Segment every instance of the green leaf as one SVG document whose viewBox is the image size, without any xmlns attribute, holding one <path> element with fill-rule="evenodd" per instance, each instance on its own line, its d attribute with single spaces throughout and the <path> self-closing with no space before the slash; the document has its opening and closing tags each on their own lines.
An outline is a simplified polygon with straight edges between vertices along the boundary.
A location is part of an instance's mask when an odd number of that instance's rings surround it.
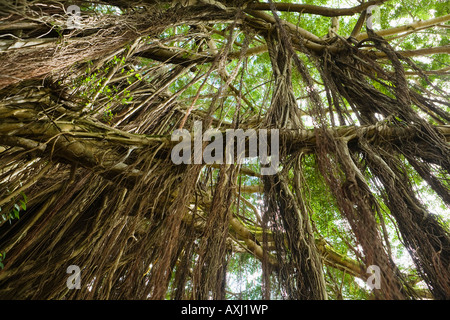
<svg viewBox="0 0 450 320">
<path fill-rule="evenodd" d="M 14 214 L 14 218 L 20 219 L 18 218 L 20 218 L 19 213 L 20 211 L 15 208 L 14 208 L 13 212 Z"/>
</svg>

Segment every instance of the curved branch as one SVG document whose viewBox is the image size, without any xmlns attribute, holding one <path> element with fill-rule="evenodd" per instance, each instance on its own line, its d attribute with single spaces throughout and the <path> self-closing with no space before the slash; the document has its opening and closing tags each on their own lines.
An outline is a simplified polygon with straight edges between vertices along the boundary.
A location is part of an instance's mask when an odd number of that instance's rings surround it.
<svg viewBox="0 0 450 320">
<path fill-rule="evenodd" d="M 430 27 L 446 22 L 450 20 L 450 14 L 448 14 L 443 16 L 423 21 L 419 21 L 406 25 L 396 27 L 377 31 L 375 31 L 378 36 L 384 37 L 394 35 L 401 33 L 406 32 L 417 29 L 422 29 L 425 27 Z M 354 37 L 358 40 L 362 40 L 368 38 L 368 33 L 362 33 Z"/>
<path fill-rule="evenodd" d="M 378 5 L 383 3 L 388 0 L 373 0 L 351 8 L 333 8 L 323 7 L 315 5 L 304 4 L 288 3 L 274 3 L 276 10 L 280 11 L 284 11 L 306 13 L 313 14 L 330 17 L 341 16 L 350 16 L 359 13 L 363 11 L 372 5 Z M 267 11 L 271 10 L 270 7 L 270 3 L 255 3 L 247 5 L 247 8 L 255 10 L 260 10 Z"/>
<path fill-rule="evenodd" d="M 447 46 L 433 47 L 429 48 L 425 48 L 414 50 L 396 51 L 397 53 L 403 55 L 401 56 L 408 57 L 421 56 L 434 54 L 445 53 L 450 54 L 450 45 L 445 45 Z M 386 53 L 379 51 L 378 51 L 374 53 L 378 58 L 387 58 L 387 57 Z"/>
</svg>

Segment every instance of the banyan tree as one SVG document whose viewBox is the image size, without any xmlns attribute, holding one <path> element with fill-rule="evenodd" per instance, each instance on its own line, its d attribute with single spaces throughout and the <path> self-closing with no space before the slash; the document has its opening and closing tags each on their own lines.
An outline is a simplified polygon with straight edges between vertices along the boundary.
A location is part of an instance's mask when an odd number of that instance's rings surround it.
<svg viewBox="0 0 450 320">
<path fill-rule="evenodd" d="M 176 0 L 16 1 L 0 0 L 0 298 L 5 299 L 371 299 L 450 299 L 450 122 L 449 84 L 449 8 L 445 1 L 405 0 L 269 2 L 238 0 Z M 250 137 L 244 134 L 243 155 L 234 154 L 232 161 L 193 161 L 213 140 L 216 146 L 234 146 L 224 139 L 230 131 L 252 132 L 260 144 L 257 156 L 250 152 Z M 188 161 L 173 162 L 173 150 L 181 140 L 172 138 L 174 132 L 193 133 L 200 126 L 203 133 L 214 129 L 215 138 L 200 136 L 201 141 L 183 140 Z M 263 133 L 267 133 L 267 160 L 279 159 L 273 174 L 261 174 L 270 161 L 261 161 Z M 269 142 L 276 136 L 278 147 Z M 222 156 L 217 148 L 211 155 Z"/>
</svg>

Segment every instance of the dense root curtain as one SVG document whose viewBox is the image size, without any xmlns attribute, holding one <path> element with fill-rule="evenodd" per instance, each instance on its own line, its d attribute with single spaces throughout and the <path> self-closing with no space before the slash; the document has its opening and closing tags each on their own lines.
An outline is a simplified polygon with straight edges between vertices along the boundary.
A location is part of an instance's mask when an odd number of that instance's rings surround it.
<svg viewBox="0 0 450 320">
<path fill-rule="evenodd" d="M 363 37 L 359 33 L 368 3 L 344 11 L 296 4 L 291 8 L 329 17 L 363 12 L 352 37 L 345 40 L 332 31 L 324 39 L 279 18 L 277 10 L 289 10 L 290 6 L 222 1 L 219 6 L 201 2 L 185 7 L 147 1 L 140 8 L 121 1 L 110 1 L 112 12 L 103 12 L 92 3 L 86 3 L 84 29 L 56 28 L 65 21 L 64 5 L 19 2 L 2 7 L 0 29 L 8 31 L 0 40 L 0 119 L 0 208 L 4 218 L 0 223 L 0 297 L 18 299 L 223 299 L 229 296 L 227 287 L 230 261 L 243 251 L 261 261 L 261 298 L 328 299 L 327 267 L 366 281 L 368 268 L 375 265 L 381 270 L 380 286 L 372 291 L 377 299 L 414 299 L 419 297 L 410 280 L 394 263 L 387 220 L 397 229 L 418 273 L 435 299 L 450 299 L 450 237 L 448 228 L 437 214 L 429 211 L 420 201 L 412 181 L 413 173 L 426 183 L 450 207 L 450 163 L 448 97 L 405 55 L 395 51 L 387 41 L 370 30 Z M 215 128 L 223 133 L 228 129 L 280 130 L 279 155 L 280 163 L 277 174 L 261 176 L 257 167 L 236 162 L 215 164 L 195 163 L 193 153 L 190 162 L 177 165 L 171 160 L 171 133 L 178 128 L 193 132 L 197 121 L 201 121 L 204 130 Z M 331 196 L 348 234 L 345 241 L 352 260 L 330 247 L 315 222 L 314 204 L 309 192 L 307 156 L 311 156 L 324 183 L 321 192 Z M 67 284 L 67 266 L 80 266 L 83 290 L 71 290 Z M 260 62 L 266 73 L 261 83 L 245 83 L 257 69 L 253 56 L 267 51 L 267 59 Z M 420 77 L 427 87 L 408 82 L 406 68 Z M 258 207 L 252 193 L 258 193 L 262 205 Z M 296 94 L 300 90 L 305 94 L 300 104 Z"/>
</svg>

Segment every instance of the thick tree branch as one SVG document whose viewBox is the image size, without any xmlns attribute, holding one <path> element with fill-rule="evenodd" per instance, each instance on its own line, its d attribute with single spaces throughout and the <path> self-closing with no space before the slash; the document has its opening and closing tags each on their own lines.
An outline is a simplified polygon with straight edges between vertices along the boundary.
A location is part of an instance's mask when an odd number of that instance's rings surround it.
<svg viewBox="0 0 450 320">
<path fill-rule="evenodd" d="M 330 8 L 313 5 L 306 4 L 288 3 L 274 3 L 276 10 L 280 11 L 284 11 L 304 13 L 313 14 L 331 17 L 338 16 L 348 16 L 353 15 L 359 13 L 363 11 L 372 5 L 380 5 L 388 0 L 373 0 L 351 8 Z M 262 10 L 271 11 L 270 3 L 253 3 L 248 5 L 248 9 L 258 10 Z"/>
<path fill-rule="evenodd" d="M 135 169 L 131 170 L 120 160 L 123 155 L 109 151 L 119 144 L 141 148 L 163 144 L 166 153 L 178 142 L 170 141 L 170 136 L 147 136 L 128 133 L 113 129 L 109 132 L 105 132 L 107 126 L 102 126 L 102 132 L 94 122 L 90 126 L 87 122 L 79 123 L 57 122 L 51 124 L 46 121 L 27 123 L 20 122 L 0 124 L 0 145 L 14 147 L 19 147 L 49 155 L 53 158 L 61 158 L 81 165 L 85 167 L 104 171 L 105 175 L 115 177 L 120 174 L 125 174 L 131 177 L 138 177 L 141 173 Z M 384 142 L 389 141 L 393 143 L 405 138 L 411 138 L 415 132 L 413 128 L 381 124 L 381 125 L 341 127 L 327 129 L 333 136 L 344 138 L 350 143 L 355 142 L 361 135 L 373 141 L 377 139 Z M 303 149 L 314 149 L 316 144 L 316 133 L 314 129 L 308 130 L 280 130 L 280 138 L 289 147 L 288 152 L 293 153 Z M 450 125 L 434 127 L 445 137 L 446 141 L 450 141 Z"/>
<path fill-rule="evenodd" d="M 401 33 L 406 32 L 417 29 L 422 29 L 425 27 L 432 27 L 441 23 L 446 22 L 450 20 L 450 14 L 448 14 L 443 16 L 423 21 L 419 21 L 406 25 L 396 27 L 377 31 L 375 31 L 377 35 L 384 37 L 394 35 Z M 368 38 L 368 33 L 361 33 L 356 36 L 355 39 L 362 40 Z"/>
<path fill-rule="evenodd" d="M 413 50 L 397 51 L 397 53 L 405 57 L 423 56 L 427 55 L 444 53 L 449 54 L 450 54 L 450 45 L 445 45 L 447 46 L 434 47 L 428 48 L 424 48 Z M 375 55 L 380 58 L 387 58 L 386 54 L 384 52 L 376 51 Z"/>
</svg>

